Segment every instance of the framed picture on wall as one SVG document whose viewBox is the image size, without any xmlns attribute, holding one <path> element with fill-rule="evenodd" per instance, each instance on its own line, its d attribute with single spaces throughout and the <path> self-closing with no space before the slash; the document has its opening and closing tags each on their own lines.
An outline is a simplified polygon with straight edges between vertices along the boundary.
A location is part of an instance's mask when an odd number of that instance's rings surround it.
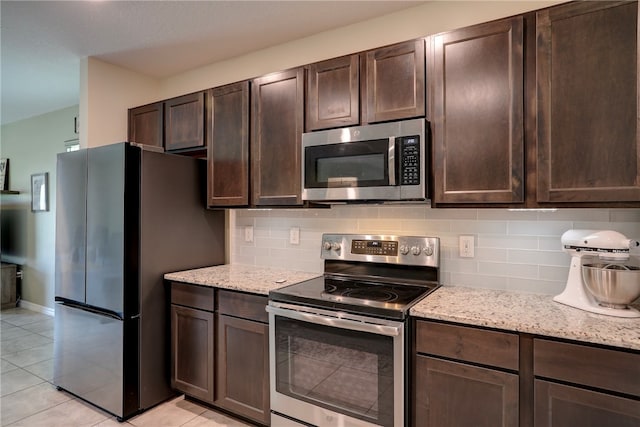
<svg viewBox="0 0 640 427">
<path fill-rule="evenodd" d="M 1 158 L 3 159 L 0 159 L 0 190 L 8 190 L 8 183 L 9 179 L 8 178 L 9 159 L 5 158 Z"/>
<path fill-rule="evenodd" d="M 48 179 L 48 173 L 31 174 L 31 195 L 32 203 L 31 209 L 33 212 L 44 211 L 49 211 Z"/>
</svg>

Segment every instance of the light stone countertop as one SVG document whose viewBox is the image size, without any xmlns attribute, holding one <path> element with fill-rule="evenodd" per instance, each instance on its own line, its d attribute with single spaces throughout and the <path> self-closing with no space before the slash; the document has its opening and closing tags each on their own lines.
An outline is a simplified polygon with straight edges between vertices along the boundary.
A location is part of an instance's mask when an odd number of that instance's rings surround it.
<svg viewBox="0 0 640 427">
<path fill-rule="evenodd" d="M 640 350 L 640 318 L 629 319 L 595 314 L 554 302 L 552 296 L 485 289 L 469 288 L 453 286 L 442 286 L 413 307 L 410 312 L 412 316 L 460 323 L 470 325 L 481 326 L 605 345 Z"/>
<path fill-rule="evenodd" d="M 475 326 L 481 326 L 499 329 L 567 339 L 630 349 L 640 350 L 640 318 L 632 319 L 625 319 L 595 314 L 557 303 L 552 300 L 552 296 L 526 293 L 453 286 L 442 286 L 411 309 L 410 315 L 421 318 L 448 321 Z M 234 264 L 209 267 L 165 274 L 164 278 L 168 280 L 266 295 L 272 290 L 316 277 L 320 274 L 285 269 Z"/>
<path fill-rule="evenodd" d="M 232 265 L 227 264 L 164 274 L 165 280 L 215 287 L 265 295 L 271 290 L 307 280 L 322 275 L 318 273 L 301 272 L 285 269 L 234 264 Z"/>
</svg>

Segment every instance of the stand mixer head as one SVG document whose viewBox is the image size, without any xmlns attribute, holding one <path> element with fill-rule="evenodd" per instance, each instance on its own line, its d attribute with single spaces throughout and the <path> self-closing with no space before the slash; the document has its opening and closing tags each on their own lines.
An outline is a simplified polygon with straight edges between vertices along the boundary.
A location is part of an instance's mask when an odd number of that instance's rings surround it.
<svg viewBox="0 0 640 427">
<path fill-rule="evenodd" d="M 630 255 L 630 249 L 640 246 L 639 242 L 628 238 L 618 232 L 607 230 L 569 230 L 562 235 L 561 239 L 563 250 L 571 255 L 571 263 L 566 287 L 562 293 L 554 297 L 554 301 L 590 312 L 625 318 L 640 317 L 640 311 L 625 305 L 612 305 L 602 301 L 598 301 L 585 282 L 583 274 L 583 265 L 598 259 L 606 263 L 602 265 L 610 266 L 609 264 L 628 260 Z M 628 271 L 630 274 L 638 293 L 629 302 L 633 301 L 640 293 L 640 271 Z M 616 270 L 606 273 L 617 274 Z"/>
</svg>

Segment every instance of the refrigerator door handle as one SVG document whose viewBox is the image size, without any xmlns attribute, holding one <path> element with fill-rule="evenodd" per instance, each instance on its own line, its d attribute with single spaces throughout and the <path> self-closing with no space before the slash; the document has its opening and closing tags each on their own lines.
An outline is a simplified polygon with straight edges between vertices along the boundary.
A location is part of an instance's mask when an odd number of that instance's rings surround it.
<svg viewBox="0 0 640 427">
<path fill-rule="evenodd" d="M 117 320 L 124 320 L 124 318 L 121 314 L 113 312 L 109 310 L 101 309 L 84 304 L 74 301 L 69 300 L 59 297 L 55 297 L 55 303 L 64 306 L 78 309 L 103 316 L 111 318 Z"/>
</svg>

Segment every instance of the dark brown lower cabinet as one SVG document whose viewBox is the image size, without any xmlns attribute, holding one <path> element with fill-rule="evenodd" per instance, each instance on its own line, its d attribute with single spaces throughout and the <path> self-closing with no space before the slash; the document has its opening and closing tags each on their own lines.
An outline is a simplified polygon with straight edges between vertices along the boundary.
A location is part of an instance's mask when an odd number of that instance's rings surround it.
<svg viewBox="0 0 640 427">
<path fill-rule="evenodd" d="M 214 396 L 214 313 L 172 304 L 171 309 L 171 386 L 176 389 L 203 401 L 213 403 Z"/>
<path fill-rule="evenodd" d="M 482 427 L 517 426 L 519 414 L 518 405 L 519 396 L 518 392 L 519 380 L 517 374 L 424 356 L 416 356 L 416 401 L 415 426 L 437 426 L 460 427 L 467 426 Z"/>
<path fill-rule="evenodd" d="M 270 418 L 269 405 L 268 324 L 224 315 L 217 315 L 217 343 L 216 360 L 217 382 L 215 404 L 230 411 L 265 424 L 269 424 Z"/>
<path fill-rule="evenodd" d="M 535 380 L 535 427 L 570 427 L 574 426 L 587 427 L 635 427 L 640 426 L 640 401 L 609 394 L 551 382 L 542 380 Z"/>
<path fill-rule="evenodd" d="M 560 427 L 569 426 L 592 427 L 614 427 L 640 426 L 640 355 L 636 352 L 536 338 L 533 345 L 533 358 L 535 379 L 535 427 Z"/>
<path fill-rule="evenodd" d="M 510 427 L 519 426 L 520 410 L 519 345 L 518 334 L 437 322 L 417 320 L 415 324 L 414 404 L 413 423 L 414 427 Z"/>
<path fill-rule="evenodd" d="M 569 341 L 449 323 L 416 319 L 413 368 L 412 425 L 416 427 L 476 427 L 480 426 L 495 427 L 633 427 L 640 427 L 640 351 Z"/>
<path fill-rule="evenodd" d="M 172 387 L 190 397 L 237 415 L 258 425 L 270 425 L 268 316 L 266 312 L 267 296 L 181 283 L 171 283 L 171 383 Z"/>
</svg>

